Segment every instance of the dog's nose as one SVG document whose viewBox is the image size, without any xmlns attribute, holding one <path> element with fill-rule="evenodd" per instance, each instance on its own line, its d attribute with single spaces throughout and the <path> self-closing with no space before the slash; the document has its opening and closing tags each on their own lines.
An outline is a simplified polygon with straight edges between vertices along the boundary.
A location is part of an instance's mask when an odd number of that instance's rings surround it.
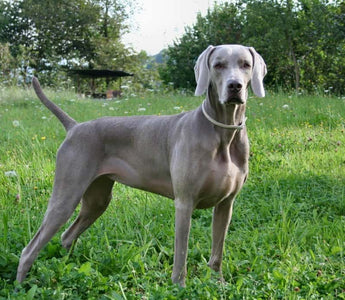
<svg viewBox="0 0 345 300">
<path fill-rule="evenodd" d="M 235 80 L 230 80 L 228 83 L 228 88 L 231 93 L 238 93 L 240 92 L 242 88 L 242 84 L 239 81 Z"/>
</svg>

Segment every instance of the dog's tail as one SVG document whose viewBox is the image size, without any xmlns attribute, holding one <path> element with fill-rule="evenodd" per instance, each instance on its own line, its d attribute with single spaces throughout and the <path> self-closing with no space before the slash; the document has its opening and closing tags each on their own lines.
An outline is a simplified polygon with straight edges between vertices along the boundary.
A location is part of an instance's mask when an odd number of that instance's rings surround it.
<svg viewBox="0 0 345 300">
<path fill-rule="evenodd" d="M 32 84 L 37 95 L 41 102 L 58 118 L 65 128 L 67 132 L 68 131 L 78 123 L 66 113 L 59 107 L 48 99 L 42 90 L 39 83 L 38 79 L 35 77 L 33 77 L 32 82 Z"/>
</svg>

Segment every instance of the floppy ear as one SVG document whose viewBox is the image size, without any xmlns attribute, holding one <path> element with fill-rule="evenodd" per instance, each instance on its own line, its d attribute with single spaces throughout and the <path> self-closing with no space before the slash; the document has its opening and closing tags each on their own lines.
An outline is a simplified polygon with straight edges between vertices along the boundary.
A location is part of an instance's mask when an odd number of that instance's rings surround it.
<svg viewBox="0 0 345 300">
<path fill-rule="evenodd" d="M 249 50 L 251 53 L 253 57 L 254 64 L 253 68 L 253 72 L 251 80 L 251 87 L 255 95 L 259 97 L 265 97 L 265 92 L 263 83 L 263 79 L 267 73 L 267 70 L 266 65 L 263 59 L 256 51 L 253 47 L 250 47 Z"/>
<path fill-rule="evenodd" d="M 208 60 L 211 53 L 214 48 L 211 44 L 207 49 L 202 52 L 198 58 L 194 68 L 195 76 L 196 81 L 197 85 L 195 92 L 195 96 L 201 96 L 206 90 L 208 86 L 209 82 L 209 73 Z"/>
</svg>

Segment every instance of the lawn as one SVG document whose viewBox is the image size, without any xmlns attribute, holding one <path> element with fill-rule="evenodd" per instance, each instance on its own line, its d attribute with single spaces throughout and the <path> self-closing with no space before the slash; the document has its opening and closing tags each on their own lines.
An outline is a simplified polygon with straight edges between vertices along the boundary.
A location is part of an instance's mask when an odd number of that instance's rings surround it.
<svg viewBox="0 0 345 300">
<path fill-rule="evenodd" d="M 311 96 L 268 93 L 264 99 L 249 97 L 247 109 L 247 126 L 251 145 L 250 176 L 235 203 L 233 218 L 226 241 L 222 270 L 227 284 L 219 284 L 216 276 L 207 266 L 211 244 L 211 210 L 198 210 L 194 212 L 189 247 L 187 287 L 183 289 L 171 284 L 174 231 L 174 208 L 172 200 L 116 184 L 113 191 L 113 199 L 107 211 L 77 242 L 73 253 L 69 253 L 60 246 L 60 236 L 67 224 L 41 252 L 23 285 L 15 282 L 16 269 L 21 251 L 39 227 L 51 192 L 54 173 L 56 151 L 65 136 L 64 128 L 40 102 L 32 92 L 16 89 L 0 89 L 0 299 L 218 299 L 345 299 L 345 98 L 328 96 Z M 49 97 L 79 122 L 107 115 L 124 116 L 138 114 L 172 114 L 197 107 L 203 99 L 185 95 L 151 95 L 108 101 L 80 99 L 72 93 L 63 91 L 58 93 L 48 92 Z"/>
</svg>

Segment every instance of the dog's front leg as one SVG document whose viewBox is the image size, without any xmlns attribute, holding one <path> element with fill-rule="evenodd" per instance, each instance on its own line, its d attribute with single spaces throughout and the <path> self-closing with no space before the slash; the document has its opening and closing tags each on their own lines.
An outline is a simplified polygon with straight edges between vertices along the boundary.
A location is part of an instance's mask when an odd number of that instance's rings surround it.
<svg viewBox="0 0 345 300">
<path fill-rule="evenodd" d="M 213 213 L 212 234 L 212 250 L 211 257 L 208 264 L 210 268 L 218 272 L 219 272 L 221 281 L 224 281 L 222 274 L 222 262 L 224 242 L 230 221 L 231 221 L 233 203 L 234 201 L 234 197 L 229 197 L 217 205 L 214 209 Z"/>
<path fill-rule="evenodd" d="M 175 199 L 175 234 L 174 261 L 172 277 L 172 282 L 178 284 L 183 287 L 185 286 L 185 279 L 187 271 L 186 263 L 188 250 L 188 243 L 191 221 L 191 217 L 193 210 L 192 202 L 188 203 L 189 202 L 185 200 Z"/>
</svg>

